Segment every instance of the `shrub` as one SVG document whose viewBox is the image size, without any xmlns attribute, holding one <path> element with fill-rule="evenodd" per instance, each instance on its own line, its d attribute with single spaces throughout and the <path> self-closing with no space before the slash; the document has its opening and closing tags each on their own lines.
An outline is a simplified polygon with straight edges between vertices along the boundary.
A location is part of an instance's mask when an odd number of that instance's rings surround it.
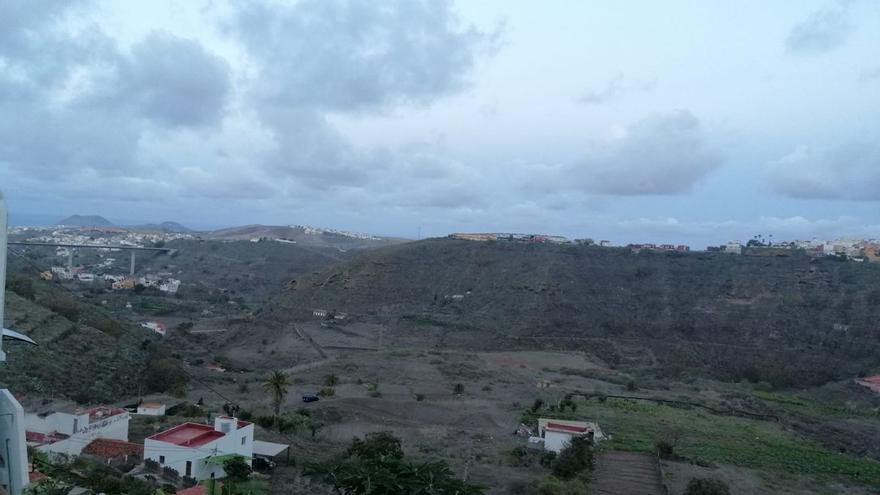
<svg viewBox="0 0 880 495">
<path fill-rule="evenodd" d="M 563 479 L 571 479 L 583 472 L 592 468 L 593 454 L 591 440 L 585 437 L 574 437 L 570 442 L 568 446 L 562 450 L 552 465 L 553 474 L 557 477 Z"/>
<path fill-rule="evenodd" d="M 145 459 L 144 462 L 145 467 L 147 471 L 157 473 L 160 471 L 161 467 L 159 463 L 158 462 L 151 459 Z"/>
<path fill-rule="evenodd" d="M 626 390 L 629 391 L 636 391 L 638 387 L 637 386 L 636 382 L 633 380 L 629 380 L 626 385 Z"/>
<path fill-rule="evenodd" d="M 172 480 L 176 480 L 179 476 L 179 472 L 171 467 L 170 466 L 166 466 L 162 468 L 162 474 L 167 478 Z"/>
<path fill-rule="evenodd" d="M 355 438 L 347 453 L 351 456 L 355 456 L 365 460 L 386 457 L 398 459 L 402 459 L 404 455 L 402 448 L 400 439 L 396 438 L 391 432 L 384 431 L 366 434 L 364 439 Z"/>
<path fill-rule="evenodd" d="M 334 374 L 329 374 L 324 377 L 324 385 L 327 387 L 334 387 L 339 384 L 339 380 L 340 381 L 338 376 Z"/>
<path fill-rule="evenodd" d="M 531 409 L 532 412 L 536 412 L 540 410 L 544 405 L 544 401 L 542 399 L 538 398 L 533 402 Z"/>
<path fill-rule="evenodd" d="M 223 468 L 228 479 L 234 482 L 242 482 L 247 481 L 251 474 L 252 470 L 246 461 L 241 457 L 238 456 L 228 459 L 223 462 Z"/>
<path fill-rule="evenodd" d="M 464 392 L 464 385 L 461 383 L 456 383 L 453 388 L 453 393 L 456 395 L 462 395 Z"/>
<path fill-rule="evenodd" d="M 415 396 L 415 400 L 420 402 L 424 400 L 425 399 L 425 395 L 421 393 L 416 393 Z"/>
<path fill-rule="evenodd" d="M 670 459 L 674 458 L 675 454 L 674 450 L 674 446 L 669 442 L 661 440 L 656 443 L 657 452 L 659 456 L 664 459 Z"/>
<path fill-rule="evenodd" d="M 730 495 L 729 487 L 721 480 L 709 478 L 695 478 L 690 480 L 684 493 L 684 495 Z"/>
<path fill-rule="evenodd" d="M 335 395 L 335 390 L 331 387 L 325 387 L 320 390 L 317 394 L 318 396 L 325 397 L 331 397 Z"/>
</svg>

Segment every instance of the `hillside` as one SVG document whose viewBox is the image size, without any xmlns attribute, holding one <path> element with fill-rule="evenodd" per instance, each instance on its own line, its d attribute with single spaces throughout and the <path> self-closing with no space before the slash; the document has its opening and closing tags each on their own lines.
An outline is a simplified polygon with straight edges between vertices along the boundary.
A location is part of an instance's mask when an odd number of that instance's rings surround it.
<svg viewBox="0 0 880 495">
<path fill-rule="evenodd" d="M 94 215 L 73 215 L 57 222 L 58 225 L 85 227 L 113 227 L 114 224 L 102 216 Z"/>
<path fill-rule="evenodd" d="M 204 238 L 219 240 L 248 240 L 264 238 L 269 239 L 277 239 L 313 247 L 327 247 L 344 251 L 379 247 L 406 242 L 402 239 L 390 238 L 296 225 L 285 226 L 247 225 L 212 231 L 204 234 Z"/>
<path fill-rule="evenodd" d="M 0 370 L 0 380 L 18 393 L 70 398 L 82 403 L 114 401 L 146 389 L 143 385 L 150 352 L 150 345 L 157 337 L 146 330 L 117 320 L 94 307 L 58 292 L 40 286 L 33 301 L 7 289 L 6 325 L 31 337 L 38 343 L 37 347 L 11 343 L 7 349 L 8 361 Z"/>
<path fill-rule="evenodd" d="M 726 380 L 766 381 L 780 386 L 815 385 L 877 370 L 880 305 L 880 266 L 796 257 L 757 258 L 705 253 L 632 253 L 628 250 L 564 245 L 489 243 L 433 239 L 367 252 L 321 273 L 302 277 L 263 309 L 263 316 L 279 321 L 306 320 L 314 308 L 350 313 L 362 319 L 381 321 L 396 335 L 416 341 L 440 335 L 439 344 L 471 347 L 580 349 L 590 351 L 614 367 L 639 368 L 665 375 L 707 374 Z"/>
<path fill-rule="evenodd" d="M 265 242 L 176 240 L 165 245 L 176 250 L 171 256 L 161 253 L 142 257 L 138 273 L 158 272 L 167 271 L 184 283 L 183 293 L 188 292 L 186 286 L 195 284 L 211 288 L 228 290 L 233 295 L 261 302 L 278 292 L 291 279 L 305 273 L 316 272 L 351 256 L 331 248 L 321 248 L 270 241 Z"/>
</svg>

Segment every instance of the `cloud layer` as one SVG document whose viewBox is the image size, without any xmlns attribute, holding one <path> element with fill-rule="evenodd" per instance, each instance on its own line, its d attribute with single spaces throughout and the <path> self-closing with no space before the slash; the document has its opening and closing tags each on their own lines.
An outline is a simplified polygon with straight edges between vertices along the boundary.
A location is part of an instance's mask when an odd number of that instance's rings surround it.
<svg viewBox="0 0 880 495">
<path fill-rule="evenodd" d="M 880 145 L 873 142 L 854 142 L 830 147 L 820 147 L 800 146 L 789 154 L 769 164 L 768 181 L 774 190 L 787 196 L 804 199 L 859 200 L 880 200 Z"/>
</svg>

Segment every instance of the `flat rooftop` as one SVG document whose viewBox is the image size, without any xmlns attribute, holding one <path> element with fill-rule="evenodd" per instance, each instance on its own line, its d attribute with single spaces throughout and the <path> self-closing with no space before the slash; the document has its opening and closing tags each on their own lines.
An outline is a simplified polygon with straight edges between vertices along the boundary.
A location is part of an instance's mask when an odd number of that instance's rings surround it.
<svg viewBox="0 0 880 495">
<path fill-rule="evenodd" d="M 148 439 L 172 444 L 185 447 L 199 447 L 217 439 L 222 438 L 226 434 L 214 430 L 213 426 L 195 423 L 185 423 L 164 431 L 147 438 Z"/>
</svg>

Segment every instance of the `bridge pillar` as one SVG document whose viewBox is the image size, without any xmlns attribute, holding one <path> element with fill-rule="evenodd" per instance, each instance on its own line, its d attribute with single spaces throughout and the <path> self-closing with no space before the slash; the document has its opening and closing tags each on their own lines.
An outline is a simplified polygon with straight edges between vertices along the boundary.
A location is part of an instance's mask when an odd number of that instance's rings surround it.
<svg viewBox="0 0 880 495">
<path fill-rule="evenodd" d="M 135 265 L 136 251 L 131 249 L 130 275 L 131 276 L 133 276 L 135 272 Z"/>
<path fill-rule="evenodd" d="M 67 264 L 69 270 L 73 267 L 73 256 L 75 249 L 76 248 L 70 247 L 68 253 L 68 262 Z"/>
</svg>

